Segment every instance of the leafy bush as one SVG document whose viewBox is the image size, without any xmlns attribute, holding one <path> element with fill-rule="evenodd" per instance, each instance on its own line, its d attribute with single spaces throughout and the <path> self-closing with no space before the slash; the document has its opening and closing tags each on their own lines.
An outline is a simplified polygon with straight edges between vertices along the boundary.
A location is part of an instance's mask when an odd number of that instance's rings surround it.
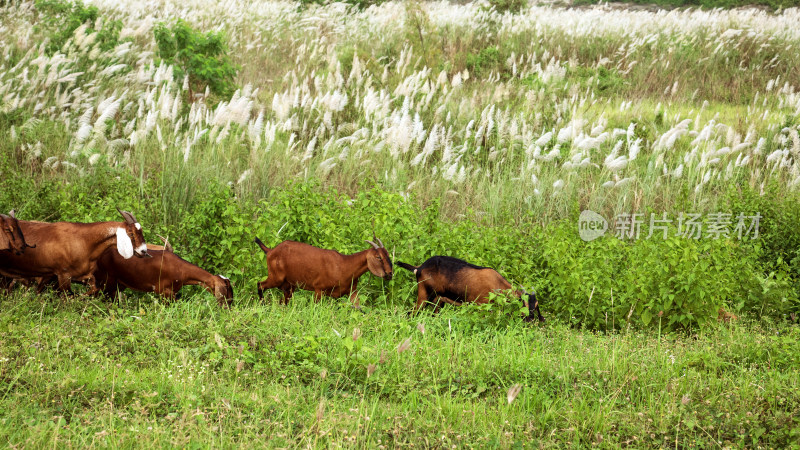
<svg viewBox="0 0 800 450">
<path fill-rule="evenodd" d="M 50 55 L 61 49 L 79 27 L 84 24 L 88 25 L 86 33 L 97 33 L 96 40 L 101 50 L 108 50 L 114 48 L 119 42 L 119 34 L 123 25 L 119 20 L 104 21 L 99 16 L 99 9 L 95 6 L 86 6 L 79 0 L 74 3 L 61 0 L 36 0 L 35 4 L 36 8 L 42 15 L 43 21 L 51 31 L 50 40 L 46 50 Z"/>
<path fill-rule="evenodd" d="M 527 0 L 487 0 L 490 8 L 492 8 L 499 12 L 503 13 L 507 12 L 514 13 L 519 13 L 522 9 L 526 7 L 528 3 Z"/>
<path fill-rule="evenodd" d="M 385 2 L 387 0 L 343 0 L 342 2 L 350 5 L 360 10 L 364 10 L 371 6 L 375 5 L 379 5 Z M 326 3 L 326 0 L 299 0 L 300 8 L 307 8 L 313 5 L 322 5 Z"/>
<path fill-rule="evenodd" d="M 756 283 L 759 253 L 752 248 L 734 241 L 709 239 L 697 240 L 671 236 L 666 239 L 642 239 L 628 242 L 609 236 L 585 243 L 579 239 L 568 224 L 550 229 L 550 238 L 544 240 L 542 252 L 547 262 L 547 289 L 550 299 L 542 302 L 543 310 L 552 311 L 576 325 L 604 329 L 633 325 L 689 328 L 706 324 L 716 319 L 719 308 L 731 310 L 754 309 L 754 304 L 775 297 L 787 286 L 782 279 L 772 279 L 771 283 Z"/>
<path fill-rule="evenodd" d="M 129 174 L 99 164 L 82 176 L 63 182 L 34 183 L 29 176 L 13 172 L 4 182 L 8 188 L 0 192 L 0 209 L 17 208 L 24 219 L 92 221 L 116 219 L 116 205 L 131 210 L 145 226 L 145 236 L 154 243 L 156 233 L 168 236 L 180 256 L 215 273 L 232 277 L 239 296 L 251 296 L 255 281 L 267 276 L 263 253 L 252 242 L 256 235 L 271 247 L 287 239 L 350 253 L 363 250 L 374 231 L 383 240 L 394 260 L 418 265 L 433 255 L 450 255 L 499 270 L 516 288 L 537 291 L 544 317 L 591 329 L 606 329 L 630 327 L 696 328 L 716 321 L 719 308 L 756 317 L 783 319 L 800 311 L 794 274 L 800 261 L 796 250 L 792 259 L 769 260 L 759 241 L 670 238 L 627 241 L 608 236 L 586 243 L 579 239 L 573 221 L 552 223 L 544 227 L 497 219 L 503 225 L 489 226 L 467 219 L 452 223 L 441 221 L 437 202 L 421 209 L 412 200 L 377 187 L 363 189 L 352 198 L 333 189 L 323 190 L 317 182 L 291 182 L 257 203 L 237 199 L 232 188 L 220 181 L 210 181 L 177 213 L 180 219 L 169 226 L 160 211 L 144 206 L 159 198 L 159 183 L 138 184 Z M 525 312 L 519 300 L 498 295 L 493 304 L 459 307 L 452 316 L 474 331 L 513 325 Z M 388 303 L 410 310 L 416 299 L 415 279 L 411 273 L 397 268 L 395 278 L 388 282 L 366 275 L 359 285 L 365 306 Z M 8 167 L 9 160 L 0 159 L 0 167 Z"/>
<path fill-rule="evenodd" d="M 497 66 L 500 61 L 500 53 L 497 47 L 492 46 L 481 49 L 478 54 L 471 53 L 467 55 L 465 63 L 470 72 L 475 74 L 477 76 L 486 71 L 491 70 Z"/>
<path fill-rule="evenodd" d="M 228 49 L 224 34 L 211 32 L 205 33 L 196 30 L 183 20 L 179 20 L 169 27 L 164 23 L 158 23 L 153 31 L 158 48 L 157 55 L 164 62 L 173 66 L 175 80 L 181 80 L 188 75 L 189 92 L 190 102 L 194 92 L 202 92 L 206 86 L 215 94 L 222 97 L 231 95 L 236 88 L 234 81 L 239 68 L 233 64 L 228 55 Z"/>
</svg>

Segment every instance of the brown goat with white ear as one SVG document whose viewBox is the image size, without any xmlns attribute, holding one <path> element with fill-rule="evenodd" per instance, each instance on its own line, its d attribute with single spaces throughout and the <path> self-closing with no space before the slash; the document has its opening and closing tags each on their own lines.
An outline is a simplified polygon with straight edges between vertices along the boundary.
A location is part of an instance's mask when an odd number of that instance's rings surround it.
<svg viewBox="0 0 800 450">
<path fill-rule="evenodd" d="M 36 243 L 36 248 L 30 248 L 22 255 L 4 255 L 0 260 L 0 275 L 12 278 L 23 279 L 40 278 L 46 280 L 56 275 L 59 290 L 69 291 L 72 281 L 86 283 L 90 288 L 90 294 L 97 291 L 93 275 L 96 268 L 96 262 L 107 249 L 115 247 L 117 252 L 126 258 L 149 256 L 140 225 L 130 213 L 119 211 L 126 221 L 120 222 L 76 223 L 66 222 L 49 223 L 30 221 L 18 221 L 20 228 L 29 241 Z M 41 282 L 40 288 L 45 285 Z"/>
<path fill-rule="evenodd" d="M 98 261 L 94 275 L 97 285 L 110 297 L 126 288 L 144 292 L 152 292 L 173 299 L 182 287 L 188 285 L 199 285 L 214 295 L 220 306 L 229 307 L 234 295 L 230 281 L 222 275 L 213 275 L 197 266 L 186 261 L 174 254 L 168 242 L 164 239 L 165 247 L 148 244 L 148 250 L 152 257 L 148 259 L 125 259 L 113 249 L 106 250 Z"/>
<path fill-rule="evenodd" d="M 26 248 L 35 248 L 35 245 L 30 245 L 26 242 L 23 234 L 19 226 L 18 220 L 16 219 L 14 210 L 10 210 L 9 215 L 0 214 L 0 256 L 5 251 L 20 255 L 24 252 Z"/>
<path fill-rule="evenodd" d="M 348 295 L 356 308 L 360 307 L 356 289 L 359 277 L 368 271 L 378 277 L 390 280 L 393 274 L 390 257 L 379 238 L 373 237 L 376 242 L 368 241 L 372 248 L 350 255 L 344 255 L 336 251 L 317 248 L 307 244 L 291 241 L 285 241 L 271 249 L 267 247 L 256 237 L 255 241 L 267 255 L 268 279 L 258 283 L 258 296 L 263 299 L 263 291 L 272 288 L 281 288 L 284 296 L 283 303 L 287 304 L 296 289 L 314 291 L 314 298 L 318 303 L 323 295 L 337 298 Z"/>
</svg>

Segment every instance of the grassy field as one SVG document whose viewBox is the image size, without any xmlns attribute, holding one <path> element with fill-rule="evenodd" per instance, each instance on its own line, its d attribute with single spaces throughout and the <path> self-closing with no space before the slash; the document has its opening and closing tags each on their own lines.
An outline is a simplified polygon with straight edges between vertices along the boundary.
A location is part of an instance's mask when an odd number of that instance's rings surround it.
<svg viewBox="0 0 800 450">
<path fill-rule="evenodd" d="M 167 235 L 182 258 L 232 279 L 236 294 L 232 310 L 221 310 L 210 295 L 191 289 L 176 303 L 130 292 L 117 299 L 70 297 L 18 289 L 0 296 L 0 443 L 13 447 L 529 447 L 712 447 L 788 448 L 800 442 L 800 227 L 800 30 L 800 10 L 783 1 L 766 1 L 768 9 L 683 9 L 660 12 L 603 6 L 568 8 L 531 3 L 513 13 L 487 3 L 389 2 L 360 9 L 339 2 L 322 5 L 266 1 L 91 1 L 95 9 L 54 1 L 0 3 L 0 210 L 16 209 L 20 220 L 118 221 L 117 207 L 134 212 L 149 243 Z M 537 290 L 546 323 L 527 326 L 517 319 L 518 305 L 508 302 L 408 316 L 417 293 L 412 275 L 400 269 L 389 283 L 367 275 L 360 282 L 363 311 L 353 310 L 345 299 L 313 302 L 307 293 L 297 293 L 289 306 L 276 305 L 277 291 L 258 301 L 254 284 L 266 276 L 264 257 L 252 242 L 257 235 L 270 247 L 287 238 L 349 253 L 362 250 L 375 231 L 395 260 L 418 264 L 433 254 L 451 255 L 496 268 L 516 286 Z M 161 22 L 171 27 L 179 17 L 192 31 L 218 32 L 237 75 L 218 93 L 181 74 L 188 66 L 168 65 L 156 38 Z M 727 235 L 686 239 L 680 213 L 698 213 L 708 228 L 714 213 L 761 214 L 760 235 L 738 239 L 731 223 Z M 619 239 L 612 234 L 622 213 L 644 214 L 643 236 L 648 236 L 650 215 L 672 217 L 667 238 Z M 587 208 L 609 220 L 610 233 L 587 244 L 578 235 L 577 218 Z M 739 316 L 730 323 L 717 321 L 720 309 Z"/>
<path fill-rule="evenodd" d="M 408 319 L 399 308 L 369 308 L 362 314 L 339 302 L 313 303 L 308 295 L 298 295 L 288 308 L 245 300 L 232 311 L 219 311 L 213 299 L 197 296 L 168 306 L 146 297 L 111 304 L 78 298 L 69 300 L 18 293 L 2 301 L 5 312 L 0 320 L 1 434 L 7 445 L 28 447 L 185 446 L 306 447 L 352 446 L 477 447 L 723 447 L 792 446 L 798 442 L 797 414 L 800 409 L 800 334 L 798 328 L 740 321 L 687 335 L 632 331 L 604 334 L 572 330 L 556 322 L 541 326 L 483 327 L 470 316 L 451 311 Z M 510 404 L 509 395 L 515 386 L 522 388 Z"/>
</svg>

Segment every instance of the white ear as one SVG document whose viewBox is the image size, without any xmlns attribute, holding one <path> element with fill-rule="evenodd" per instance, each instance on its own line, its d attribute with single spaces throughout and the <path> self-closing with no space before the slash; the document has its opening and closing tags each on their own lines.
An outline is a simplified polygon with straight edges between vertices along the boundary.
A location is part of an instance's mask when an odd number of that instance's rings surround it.
<svg viewBox="0 0 800 450">
<path fill-rule="evenodd" d="M 131 240 L 128 236 L 124 228 L 117 228 L 116 232 L 117 244 L 117 249 L 119 253 L 122 257 L 126 259 L 130 259 L 133 255 L 133 244 Z"/>
</svg>

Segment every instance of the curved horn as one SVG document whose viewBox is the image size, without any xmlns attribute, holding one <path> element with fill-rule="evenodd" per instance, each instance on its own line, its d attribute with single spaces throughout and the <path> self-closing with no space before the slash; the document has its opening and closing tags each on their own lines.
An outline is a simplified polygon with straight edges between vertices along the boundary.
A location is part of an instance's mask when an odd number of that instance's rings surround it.
<svg viewBox="0 0 800 450">
<path fill-rule="evenodd" d="M 381 238 L 376 238 L 378 242 L 380 245 L 380 247 L 385 248 L 385 246 L 381 240 L 379 239 Z"/>
<path fill-rule="evenodd" d="M 370 244 L 373 248 L 378 249 L 380 248 L 377 244 L 371 241 L 367 240 L 365 241 Z"/>
<path fill-rule="evenodd" d="M 128 212 L 120 210 L 117 206 L 116 208 L 117 210 L 121 215 L 124 219 L 126 223 L 131 223 L 129 224 L 135 223 L 135 220 Z"/>
<path fill-rule="evenodd" d="M 13 209 L 9 212 L 9 216 L 12 218 L 16 218 L 15 215 L 15 210 Z"/>
<path fill-rule="evenodd" d="M 164 243 L 165 250 L 169 252 L 174 253 L 173 248 L 169 242 L 168 243 L 168 238 L 166 238 L 160 235 L 157 235 Z"/>
</svg>

